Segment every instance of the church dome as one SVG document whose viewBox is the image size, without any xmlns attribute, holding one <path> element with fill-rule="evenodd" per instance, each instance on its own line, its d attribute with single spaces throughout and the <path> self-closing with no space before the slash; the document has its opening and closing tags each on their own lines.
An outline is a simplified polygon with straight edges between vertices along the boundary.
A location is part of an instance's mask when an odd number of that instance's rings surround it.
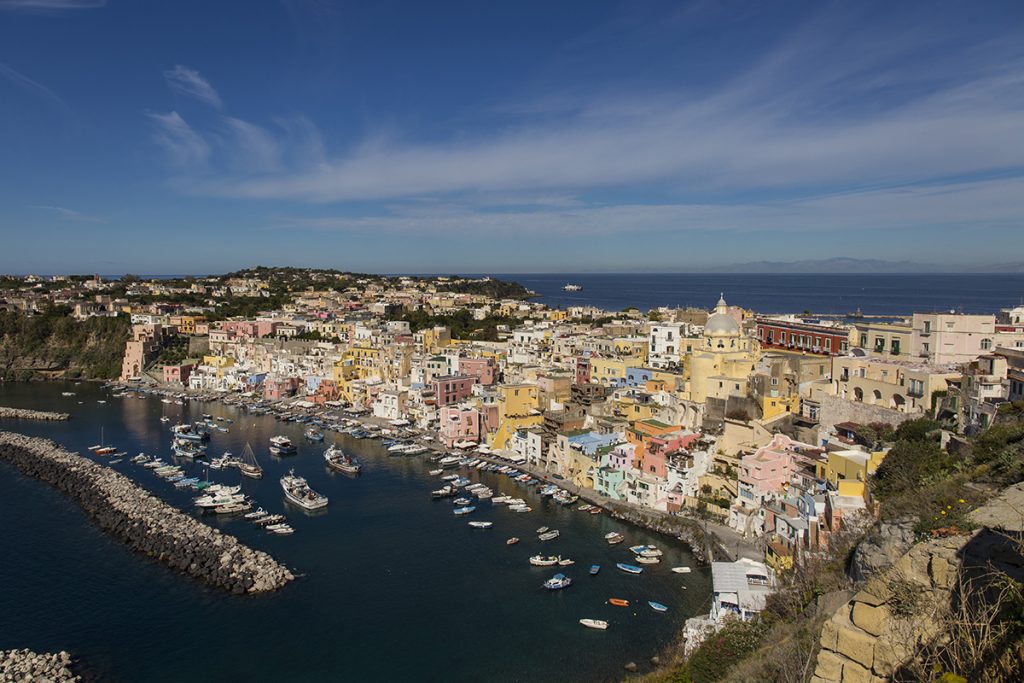
<svg viewBox="0 0 1024 683">
<path fill-rule="evenodd" d="M 718 302 L 714 313 L 709 316 L 705 324 L 704 333 L 707 336 L 738 336 L 741 332 L 740 326 L 732 316 L 728 314 L 728 307 L 723 294 Z"/>
<path fill-rule="evenodd" d="M 740 333 L 740 327 L 733 317 L 727 314 L 722 314 L 716 313 L 708 317 L 704 330 L 705 334 L 714 336 L 723 335 L 736 335 Z"/>
</svg>

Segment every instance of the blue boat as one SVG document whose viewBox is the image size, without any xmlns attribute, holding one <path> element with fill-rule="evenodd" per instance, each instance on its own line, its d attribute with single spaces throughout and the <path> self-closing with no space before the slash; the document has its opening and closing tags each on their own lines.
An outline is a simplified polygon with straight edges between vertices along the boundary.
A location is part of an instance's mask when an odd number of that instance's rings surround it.
<svg viewBox="0 0 1024 683">
<path fill-rule="evenodd" d="M 616 566 L 619 569 L 627 573 L 639 575 L 643 572 L 643 568 L 623 563 L 617 563 Z"/>
<path fill-rule="evenodd" d="M 595 564 L 591 566 L 589 571 L 590 575 L 596 575 L 599 573 L 600 569 L 600 565 Z"/>
<path fill-rule="evenodd" d="M 653 601 L 647 601 L 651 608 L 658 612 L 668 612 L 668 607 L 660 603 Z"/>
<path fill-rule="evenodd" d="M 462 515 L 470 513 L 476 510 L 476 506 L 466 506 L 464 507 L 458 508 L 453 511 L 455 515 Z"/>
</svg>

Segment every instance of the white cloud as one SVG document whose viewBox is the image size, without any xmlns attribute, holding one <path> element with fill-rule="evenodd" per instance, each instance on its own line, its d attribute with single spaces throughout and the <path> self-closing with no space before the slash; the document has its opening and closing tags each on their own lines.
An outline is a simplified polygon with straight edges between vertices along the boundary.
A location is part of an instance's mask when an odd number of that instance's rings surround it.
<svg viewBox="0 0 1024 683">
<path fill-rule="evenodd" d="M 107 0 L 0 0 L 0 11 L 50 12 L 66 10 L 101 8 L 107 4 Z"/>
<path fill-rule="evenodd" d="M 219 95 L 209 82 L 197 71 L 181 65 L 177 65 L 163 73 L 169 87 L 175 92 L 185 96 L 194 98 L 218 109 L 223 108 L 223 103 Z"/>
<path fill-rule="evenodd" d="M 50 205 L 32 205 L 32 208 L 51 212 L 69 220 L 94 223 L 101 223 L 105 220 L 100 217 L 87 214 L 74 210 L 63 207 Z"/>
<path fill-rule="evenodd" d="M 1024 192 L 1024 178 L 1016 177 L 981 181 L 871 190 L 784 201 L 725 204 L 700 203 L 682 204 L 623 204 L 604 206 L 582 205 L 559 208 L 540 206 L 533 210 L 503 210 L 497 207 L 482 212 L 477 204 L 422 204 L 393 206 L 387 213 L 353 217 L 282 218 L 274 221 L 278 228 L 379 233 L 463 234 L 483 237 L 515 234 L 584 236 L 644 232 L 710 231 L 792 233 L 849 232 L 860 235 L 866 230 L 890 231 L 911 227 L 926 227 L 939 230 L 970 226 L 977 229 L 1013 228 L 1020 225 Z"/>
<path fill-rule="evenodd" d="M 172 165 L 193 169 L 197 166 L 204 164 L 210 158 L 210 146 L 202 136 L 190 127 L 188 123 L 175 111 L 164 114 L 158 113 L 148 113 L 147 115 L 155 126 L 155 141 L 164 151 L 168 160 Z"/>
</svg>

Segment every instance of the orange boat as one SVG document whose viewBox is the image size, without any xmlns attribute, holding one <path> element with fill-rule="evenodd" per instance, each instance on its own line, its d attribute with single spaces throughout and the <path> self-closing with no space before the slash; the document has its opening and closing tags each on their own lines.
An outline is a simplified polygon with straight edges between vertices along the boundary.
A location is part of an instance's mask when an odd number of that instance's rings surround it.
<svg viewBox="0 0 1024 683">
<path fill-rule="evenodd" d="M 628 607 L 630 604 L 628 600 L 616 598 L 612 598 L 607 601 L 612 605 L 623 607 Z"/>
</svg>

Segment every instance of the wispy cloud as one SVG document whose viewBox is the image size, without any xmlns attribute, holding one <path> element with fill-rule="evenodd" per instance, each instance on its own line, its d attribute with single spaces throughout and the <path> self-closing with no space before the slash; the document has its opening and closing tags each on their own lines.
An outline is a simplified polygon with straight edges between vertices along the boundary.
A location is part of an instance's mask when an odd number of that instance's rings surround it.
<svg viewBox="0 0 1024 683">
<path fill-rule="evenodd" d="M 218 109 L 223 108 L 223 103 L 218 93 L 209 82 L 197 71 L 181 65 L 177 65 L 163 73 L 169 87 L 175 92 L 181 95 L 194 98 Z"/>
<path fill-rule="evenodd" d="M 488 118 L 445 141 L 417 142 L 413 136 L 368 134 L 344 154 L 329 156 L 318 134 L 298 136 L 311 143 L 306 149 L 286 125 L 280 132 L 227 116 L 201 134 L 219 141 L 196 172 L 183 168 L 178 185 L 193 194 L 325 204 L 391 203 L 373 215 L 283 219 L 278 225 L 308 229 L 497 235 L 525 231 L 578 234 L 603 234 L 649 230 L 801 231 L 975 225 L 1008 227 L 1024 221 L 1024 60 L 1024 30 L 1012 29 L 1000 40 L 983 37 L 961 38 L 955 28 L 914 17 L 915 31 L 899 24 L 883 29 L 871 21 L 847 22 L 845 16 L 825 15 L 811 20 L 725 80 L 693 90 L 667 85 L 660 90 L 575 93 L 569 98 L 542 94 L 534 101 L 487 107 L 485 117 L 500 112 L 500 123 Z M 532 197 L 558 197 L 563 204 L 540 205 Z M 633 195 L 659 198 L 642 202 L 607 199 Z"/>
<path fill-rule="evenodd" d="M 147 114 L 155 129 L 154 136 L 155 141 L 163 150 L 169 163 L 177 167 L 194 169 L 206 162 L 210 155 L 210 146 L 203 137 L 199 134 L 175 111 L 164 114 L 151 112 Z"/>
<path fill-rule="evenodd" d="M 69 10 L 90 9 L 102 7 L 107 4 L 107 0 L 0 0 L 0 11 L 29 12 L 45 13 Z"/>
<path fill-rule="evenodd" d="M 83 213 L 78 211 L 63 207 L 50 205 L 32 205 L 31 208 L 47 211 L 69 220 L 81 222 L 98 223 L 105 222 L 103 218 L 96 216 Z"/>
<path fill-rule="evenodd" d="M 69 111 L 65 102 L 49 88 L 28 77 L 4 63 L 0 63 L 0 79 L 4 79 L 19 88 L 31 94 L 48 102 L 66 113 Z"/>
</svg>

